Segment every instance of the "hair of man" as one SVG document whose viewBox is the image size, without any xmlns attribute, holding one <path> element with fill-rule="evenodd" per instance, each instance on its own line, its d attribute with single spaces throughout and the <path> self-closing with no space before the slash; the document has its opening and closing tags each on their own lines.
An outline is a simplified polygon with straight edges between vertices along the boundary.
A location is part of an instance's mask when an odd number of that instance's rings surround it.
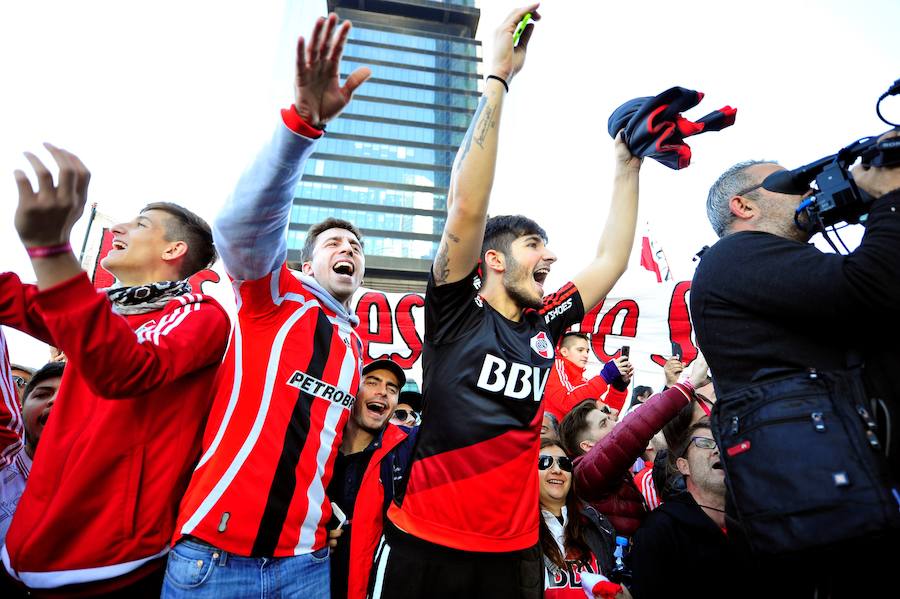
<svg viewBox="0 0 900 599">
<path fill-rule="evenodd" d="M 41 382 L 51 378 L 62 377 L 67 362 L 49 362 L 36 371 L 26 386 L 23 395 L 23 404 L 31 393 Z"/>
<path fill-rule="evenodd" d="M 574 488 L 574 473 L 570 473 L 571 484 L 565 503 L 567 514 L 567 521 L 565 525 L 565 537 L 564 544 L 567 554 L 579 559 L 588 559 L 591 554 L 590 549 L 584 537 L 584 528 L 580 510 L 581 505 Z M 543 554 L 555 565 L 563 570 L 567 570 L 566 556 L 562 555 L 554 538 L 542 517 L 539 520 L 539 537 Z M 540 446 L 542 450 L 548 447 L 558 447 L 568 454 L 560 442 L 552 439 L 542 439 Z"/>
<path fill-rule="evenodd" d="M 587 399 L 576 406 L 564 417 L 560 425 L 560 435 L 564 448 L 570 456 L 577 457 L 585 454 L 585 452 L 580 446 L 581 441 L 584 440 L 584 433 L 588 430 L 589 426 L 587 419 L 589 414 L 594 410 L 598 409 L 595 399 Z"/>
<path fill-rule="evenodd" d="M 301 250 L 301 256 L 300 260 L 301 264 L 312 259 L 317 238 L 323 232 L 333 228 L 342 229 L 348 231 L 354 235 L 363 247 L 363 238 L 361 233 L 357 227 L 351 222 L 341 219 L 330 217 L 318 223 L 312 225 L 308 231 L 304 244 Z"/>
<path fill-rule="evenodd" d="M 213 265 L 218 256 L 214 245 L 211 228 L 207 222 L 192 211 L 173 203 L 167 202 L 154 202 L 146 205 L 140 212 L 143 213 L 152 210 L 165 212 L 168 216 L 164 224 L 166 241 L 184 241 L 189 247 L 181 264 L 180 277 L 185 278 Z"/>
<path fill-rule="evenodd" d="M 548 240 L 545 230 L 530 218 L 520 215 L 498 215 L 490 218 L 486 221 L 481 253 L 482 260 L 487 250 L 494 250 L 502 253 L 506 256 L 510 256 L 511 246 L 515 240 L 526 235 L 537 235 L 547 244 Z"/>
<path fill-rule="evenodd" d="M 736 217 L 731 211 L 730 200 L 742 190 L 750 187 L 755 183 L 747 172 L 747 168 L 760 164 L 778 164 L 774 161 L 762 160 L 750 160 L 737 163 L 721 174 L 714 184 L 710 187 L 707 199 L 707 214 L 711 224 L 718 237 L 722 238 L 729 234 L 732 225 Z M 752 199 L 753 190 L 746 195 Z"/>
<path fill-rule="evenodd" d="M 588 334 L 586 333 L 574 331 L 569 331 L 564 334 L 559 344 L 560 347 L 572 347 L 579 339 L 590 343 L 590 339 Z"/>
</svg>

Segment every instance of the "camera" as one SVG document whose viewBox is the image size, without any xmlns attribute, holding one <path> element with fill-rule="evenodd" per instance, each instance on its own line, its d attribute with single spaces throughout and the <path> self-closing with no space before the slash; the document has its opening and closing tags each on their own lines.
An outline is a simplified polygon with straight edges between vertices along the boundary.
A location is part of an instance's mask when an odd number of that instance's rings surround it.
<svg viewBox="0 0 900 599">
<path fill-rule="evenodd" d="M 805 194 L 814 182 L 817 189 L 814 194 L 803 200 L 796 210 L 795 219 L 797 226 L 810 232 L 824 232 L 826 228 L 842 222 L 850 224 L 864 222 L 873 198 L 858 188 L 849 170 L 856 160 L 860 158 L 863 165 L 877 167 L 891 167 L 900 165 L 900 138 L 891 138 L 878 142 L 878 136 L 870 136 L 855 141 L 834 154 L 792 170 L 774 172 L 763 181 L 762 187 L 771 192 L 794 194 Z M 880 104 L 888 95 L 900 95 L 900 78 L 879 99 L 876 105 L 876 112 L 881 120 L 900 131 L 900 126 L 885 119 L 880 112 Z M 808 217 L 802 223 L 800 217 L 804 214 Z"/>
</svg>

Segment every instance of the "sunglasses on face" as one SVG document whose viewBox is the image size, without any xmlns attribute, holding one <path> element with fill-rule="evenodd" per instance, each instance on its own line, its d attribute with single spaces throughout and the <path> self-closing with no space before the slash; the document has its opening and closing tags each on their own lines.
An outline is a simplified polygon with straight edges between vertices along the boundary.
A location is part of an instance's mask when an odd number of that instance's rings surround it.
<svg viewBox="0 0 900 599">
<path fill-rule="evenodd" d="M 411 418 L 415 421 L 416 425 L 420 423 L 420 415 L 415 411 L 402 409 L 398 409 L 393 412 L 392 418 L 396 419 L 402 422 L 406 422 Z"/>
<path fill-rule="evenodd" d="M 541 471 L 551 468 L 555 460 L 561 470 L 567 472 L 572 472 L 572 463 L 571 459 L 565 456 L 553 456 L 540 454 L 538 462 L 538 469 Z"/>
<path fill-rule="evenodd" d="M 20 376 L 14 375 L 13 374 L 12 379 L 17 388 L 23 388 L 26 386 L 26 382 L 24 378 Z"/>
</svg>

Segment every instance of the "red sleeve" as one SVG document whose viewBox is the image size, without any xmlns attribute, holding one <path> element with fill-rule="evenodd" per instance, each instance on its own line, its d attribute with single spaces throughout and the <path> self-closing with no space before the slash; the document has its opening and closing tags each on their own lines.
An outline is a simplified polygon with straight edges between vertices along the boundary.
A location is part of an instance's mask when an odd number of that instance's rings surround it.
<svg viewBox="0 0 900 599">
<path fill-rule="evenodd" d="M 601 499 L 606 492 L 619 484 L 621 478 L 635 461 L 645 450 L 651 438 L 689 402 L 692 395 L 690 387 L 677 382 L 674 386 L 648 399 L 640 409 L 631 412 L 613 428 L 612 432 L 602 439 L 586 454 L 576 459 L 574 466 L 575 484 L 582 499 L 590 502 Z"/>
<path fill-rule="evenodd" d="M 183 304 L 172 300 L 161 313 L 154 328 L 137 335 L 126 320 L 113 312 L 106 295 L 94 289 L 86 274 L 82 274 L 37 294 L 37 300 L 48 327 L 60 341 L 59 346 L 65 353 L 69 362 L 79 371 L 93 392 L 105 398 L 130 398 L 171 382 L 189 373 L 220 361 L 224 354 L 230 329 L 228 318 L 219 303 L 197 294 L 183 297 Z M 203 300 L 191 302 L 188 298 Z"/>
<path fill-rule="evenodd" d="M 13 273 L 8 272 L 0 274 L 0 324 L 19 330 L 47 344 L 56 345 L 47 327 L 35 301 L 38 290 L 36 286 L 22 283 L 18 276 Z"/>
<path fill-rule="evenodd" d="M 606 396 L 602 398 L 603 403 L 620 412 L 627 398 L 627 388 L 621 391 L 610 386 Z"/>
<path fill-rule="evenodd" d="M 11 371 L 6 342 L 2 329 L 0 329 L 0 468 L 6 467 L 22 447 L 23 439 L 23 425 L 20 408 L 18 404 L 16 390 L 11 378 Z M 4 484 L 0 480 L 0 485 Z"/>
<path fill-rule="evenodd" d="M 608 386 L 600 375 L 578 385 L 573 385 L 566 374 L 563 359 L 556 359 L 549 375 L 544 394 L 545 409 L 561 419 L 576 406 L 587 399 L 599 400 Z"/>
</svg>

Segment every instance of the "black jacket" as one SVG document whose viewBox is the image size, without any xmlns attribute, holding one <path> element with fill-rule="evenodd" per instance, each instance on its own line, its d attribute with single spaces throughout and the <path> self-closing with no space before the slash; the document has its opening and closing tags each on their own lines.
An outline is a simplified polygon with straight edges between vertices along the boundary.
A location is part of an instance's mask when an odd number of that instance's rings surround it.
<svg viewBox="0 0 900 599">
<path fill-rule="evenodd" d="M 693 280 L 691 292 L 691 317 L 701 350 L 710 365 L 719 398 L 751 384 L 793 370 L 840 370 L 847 367 L 849 352 L 857 352 L 865 364 L 865 376 L 870 397 L 882 399 L 874 410 L 886 431 L 886 420 L 891 420 L 896 431 L 900 389 L 900 352 L 897 340 L 900 336 L 900 191 L 894 191 L 872 202 L 864 236 L 858 248 L 846 256 L 822 252 L 814 246 L 763 232 L 738 232 L 722 238 L 704 254 Z M 893 434 L 891 456 L 900 456 L 900 435 Z M 900 460 L 894 458 L 895 476 Z"/>
<path fill-rule="evenodd" d="M 632 571 L 633 582 L 629 588 L 635 599 L 688 597 L 701 598 L 740 597 L 741 579 L 737 570 L 738 561 L 725 534 L 700 508 L 689 493 L 685 492 L 674 496 L 652 511 L 633 537 L 633 547 L 626 561 Z"/>
</svg>

